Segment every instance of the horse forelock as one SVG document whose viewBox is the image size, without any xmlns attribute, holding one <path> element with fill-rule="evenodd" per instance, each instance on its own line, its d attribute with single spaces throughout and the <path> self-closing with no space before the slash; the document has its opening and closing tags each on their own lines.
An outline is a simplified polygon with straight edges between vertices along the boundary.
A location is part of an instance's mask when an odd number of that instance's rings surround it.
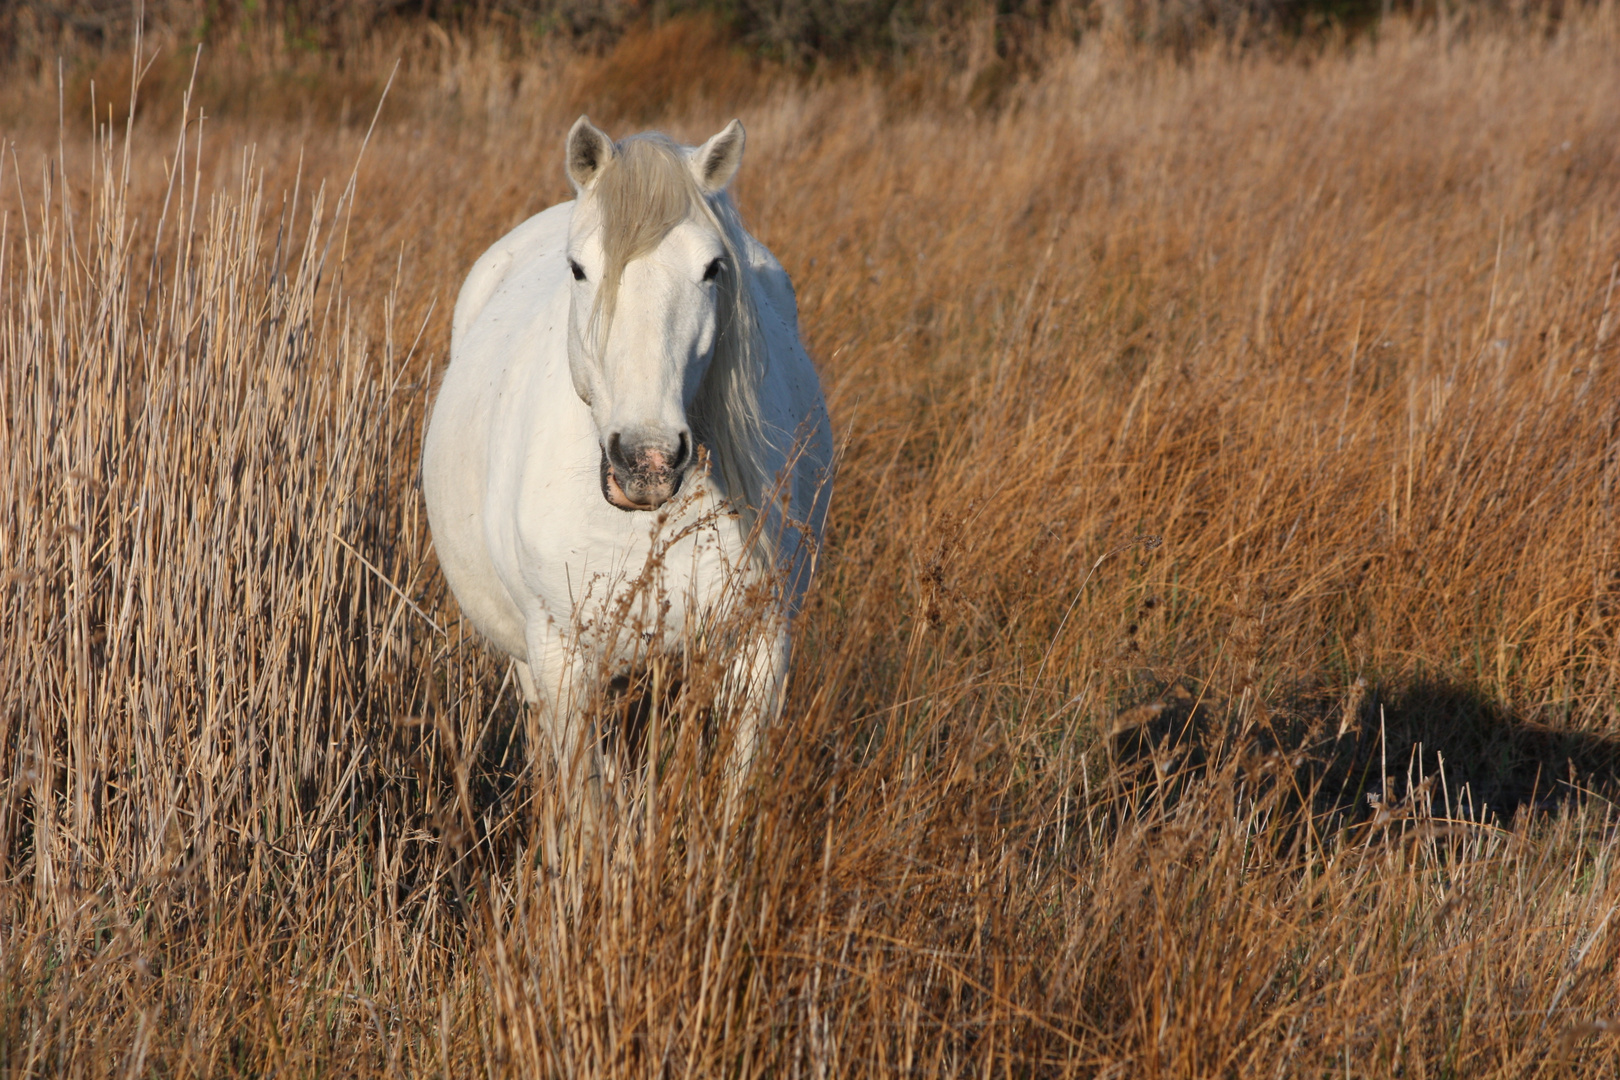
<svg viewBox="0 0 1620 1080">
<path fill-rule="evenodd" d="M 673 229 L 695 212 L 701 214 L 704 200 L 677 144 L 663 135 L 650 134 L 631 137 L 618 144 L 617 152 L 592 189 L 591 198 L 597 210 L 605 264 L 592 317 L 602 347 L 610 328 L 624 271 L 630 262 L 652 252 Z"/>
</svg>

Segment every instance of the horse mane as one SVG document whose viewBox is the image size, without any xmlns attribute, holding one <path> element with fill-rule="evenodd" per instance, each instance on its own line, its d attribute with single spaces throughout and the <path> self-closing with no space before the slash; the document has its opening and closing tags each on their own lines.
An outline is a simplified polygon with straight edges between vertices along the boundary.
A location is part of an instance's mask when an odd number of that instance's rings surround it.
<svg viewBox="0 0 1620 1080">
<path fill-rule="evenodd" d="M 765 498 L 768 466 L 760 401 L 766 351 L 754 298 L 753 271 L 747 257 L 746 231 L 727 193 L 705 194 L 692 173 L 684 148 L 662 133 L 646 133 L 616 143 L 616 153 L 589 192 L 600 210 L 605 265 L 590 323 L 599 349 L 605 349 L 625 268 L 632 261 L 653 251 L 676 226 L 693 215 L 714 227 L 725 253 L 718 281 L 719 323 L 712 358 L 688 417 L 695 441 L 708 446 L 729 500 L 741 516 L 745 535 L 754 535 Z"/>
</svg>

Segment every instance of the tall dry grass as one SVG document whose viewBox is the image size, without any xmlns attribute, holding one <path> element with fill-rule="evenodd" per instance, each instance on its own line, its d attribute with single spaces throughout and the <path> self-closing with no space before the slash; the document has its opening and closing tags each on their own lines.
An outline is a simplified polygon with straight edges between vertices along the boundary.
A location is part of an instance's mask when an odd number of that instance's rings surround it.
<svg viewBox="0 0 1620 1080">
<path fill-rule="evenodd" d="M 799 628 L 792 697 L 737 824 L 724 827 L 701 693 L 663 705 L 620 792 L 619 857 L 559 876 L 540 855 L 556 807 L 505 669 L 465 629 L 437 574 L 415 484 L 419 434 L 464 268 L 502 230 L 565 194 L 557 150 L 582 96 L 608 98 L 635 57 L 511 59 L 460 38 L 411 55 L 363 153 L 367 109 L 284 109 L 254 58 L 93 137 L 57 124 L 50 86 L 9 86 L 0 469 L 0 1058 L 11 1075 L 1453 1075 L 1609 1075 L 1618 1005 L 1613 860 L 1616 694 L 1615 431 L 1620 12 L 1599 6 L 1546 25 L 1386 27 L 1376 44 L 1285 57 L 1206 51 L 1182 62 L 1097 40 L 984 102 L 972 72 L 733 82 L 673 103 L 618 104 L 694 140 L 740 111 L 751 132 L 739 203 L 791 271 L 845 449 L 822 574 Z M 244 80 L 266 96 L 267 120 L 208 100 Z M 652 65 L 719 64 L 630 41 Z M 384 83 L 383 58 L 344 69 Z"/>
</svg>

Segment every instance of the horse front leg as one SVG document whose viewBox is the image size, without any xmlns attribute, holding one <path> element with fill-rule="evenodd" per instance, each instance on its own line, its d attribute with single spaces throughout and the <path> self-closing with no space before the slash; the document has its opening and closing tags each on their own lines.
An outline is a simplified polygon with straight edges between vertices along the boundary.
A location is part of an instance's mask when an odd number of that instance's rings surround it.
<svg viewBox="0 0 1620 1080">
<path fill-rule="evenodd" d="M 734 729 L 725 771 L 727 822 L 733 820 L 740 805 L 740 796 L 752 767 L 763 730 L 778 719 L 782 707 L 788 663 L 789 642 L 787 621 L 777 615 L 769 619 L 766 626 L 746 638 L 728 666 L 726 681 L 726 698 Z"/>
<path fill-rule="evenodd" d="M 559 632 L 551 619 L 535 620 L 526 628 L 527 670 L 518 672 L 526 694 L 532 694 L 527 737 L 533 755 L 544 742 L 552 753 L 561 789 L 562 817 L 549 832 L 564 840 L 577 830 L 583 850 L 594 848 L 604 826 L 603 761 L 591 712 L 590 669 L 577 647 Z M 558 852 L 548 840 L 548 854 L 555 860 Z"/>
</svg>

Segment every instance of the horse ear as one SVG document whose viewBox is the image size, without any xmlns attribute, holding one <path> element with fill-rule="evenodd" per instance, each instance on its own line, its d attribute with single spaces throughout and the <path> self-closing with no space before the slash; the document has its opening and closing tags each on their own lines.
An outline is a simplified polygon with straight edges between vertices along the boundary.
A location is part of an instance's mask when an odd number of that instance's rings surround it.
<svg viewBox="0 0 1620 1080">
<path fill-rule="evenodd" d="M 588 189 L 600 175 L 602 171 L 613 159 L 616 153 L 613 142 L 606 134 L 592 124 L 586 115 L 581 115 L 571 128 L 566 141 L 566 166 L 569 179 L 578 194 Z"/>
<path fill-rule="evenodd" d="M 711 194 L 717 193 L 726 187 L 736 172 L 740 164 L 745 142 L 745 131 L 739 120 L 733 119 L 723 130 L 708 140 L 692 154 L 692 167 L 697 180 L 704 190 Z"/>
</svg>

